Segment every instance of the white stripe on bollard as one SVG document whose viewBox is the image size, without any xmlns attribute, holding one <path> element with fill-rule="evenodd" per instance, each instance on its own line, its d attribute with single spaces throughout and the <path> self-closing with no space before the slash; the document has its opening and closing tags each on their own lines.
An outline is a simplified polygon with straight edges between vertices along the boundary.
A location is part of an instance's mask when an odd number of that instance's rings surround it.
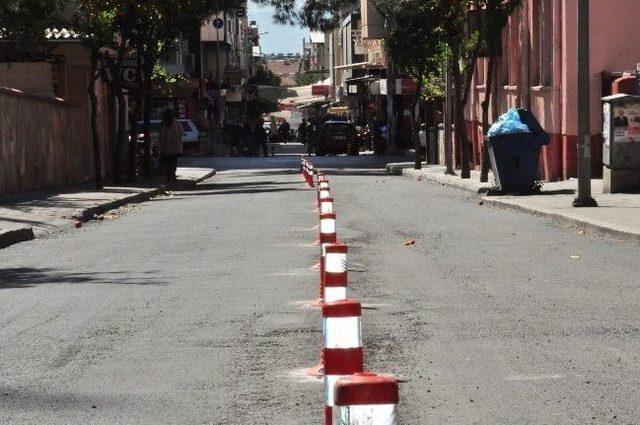
<svg viewBox="0 0 640 425">
<path fill-rule="evenodd" d="M 325 198 L 320 200 L 320 213 L 323 214 L 332 213 L 334 212 L 333 199 L 334 198 Z"/>
<path fill-rule="evenodd" d="M 320 232 L 324 234 L 335 234 L 336 232 L 336 222 L 335 218 L 324 218 L 320 220 Z"/>
</svg>

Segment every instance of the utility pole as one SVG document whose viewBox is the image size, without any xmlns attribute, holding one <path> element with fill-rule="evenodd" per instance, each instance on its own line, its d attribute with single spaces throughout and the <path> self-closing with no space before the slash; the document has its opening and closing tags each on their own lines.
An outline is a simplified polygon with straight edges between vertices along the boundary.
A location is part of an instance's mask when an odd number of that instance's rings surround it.
<svg viewBox="0 0 640 425">
<path fill-rule="evenodd" d="M 591 152 L 590 119 L 590 31 L 589 23 L 590 13 L 589 8 L 590 4 L 589 0 L 578 0 L 577 6 L 578 58 L 577 64 L 578 72 L 578 130 L 577 151 L 578 181 L 578 196 L 573 203 L 573 207 L 598 207 L 597 203 L 591 196 Z"/>
</svg>

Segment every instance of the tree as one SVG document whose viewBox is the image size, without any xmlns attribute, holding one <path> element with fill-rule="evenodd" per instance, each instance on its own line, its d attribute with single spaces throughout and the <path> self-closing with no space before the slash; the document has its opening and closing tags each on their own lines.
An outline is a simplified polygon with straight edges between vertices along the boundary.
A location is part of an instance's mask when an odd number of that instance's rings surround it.
<svg viewBox="0 0 640 425">
<path fill-rule="evenodd" d="M 143 165 L 144 174 L 148 176 L 150 172 L 151 144 L 150 137 L 151 98 L 154 74 L 154 69 L 165 52 L 181 38 L 189 38 L 194 32 L 199 30 L 203 22 L 213 14 L 222 11 L 233 10 L 243 3 L 239 0 L 184 0 L 177 2 L 173 0 L 149 0 L 136 5 L 137 10 L 136 17 L 138 21 L 136 27 L 137 31 L 132 39 L 132 45 L 138 54 L 141 79 L 137 95 L 136 108 L 134 112 L 137 121 L 140 110 L 139 106 L 143 100 L 144 106 L 143 116 L 144 128 L 144 146 Z M 132 126 L 131 133 L 134 140 L 136 131 Z"/>
<path fill-rule="evenodd" d="M 255 75 L 249 78 L 248 84 L 252 85 L 277 86 L 281 86 L 281 78 L 270 70 L 268 67 L 260 63 L 257 67 L 257 71 Z"/>
<path fill-rule="evenodd" d="M 483 51 L 489 51 L 496 48 L 502 35 L 502 31 L 509 15 L 520 5 L 521 0 L 463 0 L 457 1 L 439 0 L 443 19 L 444 34 L 454 86 L 454 120 L 456 143 L 461 159 L 461 178 L 470 178 L 470 154 L 468 133 L 464 116 L 464 109 L 467 104 L 470 92 L 470 87 L 478 58 Z M 480 17 L 473 28 L 469 19 L 472 10 L 481 11 L 477 13 Z"/>
<path fill-rule="evenodd" d="M 399 2 L 395 0 L 375 0 L 374 4 L 392 25 L 388 25 L 384 37 L 384 46 L 389 56 L 393 58 L 396 66 L 400 68 L 413 79 L 417 86 L 413 101 L 413 111 L 417 106 L 424 87 L 432 87 L 427 83 L 435 81 L 442 67 L 443 53 L 443 44 L 437 35 L 440 30 L 440 19 L 437 13 L 438 2 L 426 0 L 411 0 Z M 412 122 L 412 132 L 415 151 L 415 168 L 420 170 L 421 166 L 420 144 L 417 135 L 415 118 Z"/>
<path fill-rule="evenodd" d="M 489 57 L 487 69 L 486 88 L 486 93 L 485 98 L 481 104 L 482 114 L 481 122 L 484 135 L 489 131 L 489 108 L 496 95 L 497 83 L 496 79 L 497 75 L 497 61 L 502 52 L 502 33 L 508 21 L 509 16 L 521 5 L 521 0 L 504 3 L 502 0 L 487 0 L 486 9 L 486 14 L 484 23 L 485 41 Z M 481 182 L 487 182 L 489 165 L 485 147 L 483 145 Z"/>
<path fill-rule="evenodd" d="M 1 0 L 0 5 L 0 36 L 3 40 L 0 44 L 0 60 L 40 60 L 47 59 L 49 51 L 53 46 L 46 44 L 45 32 L 47 28 L 54 26 L 60 22 L 61 14 L 66 4 L 66 0 Z"/>
<path fill-rule="evenodd" d="M 96 90 L 97 84 L 101 79 L 101 69 L 104 63 L 108 48 L 114 47 L 115 35 L 115 25 L 117 13 L 115 8 L 101 8 L 97 2 L 84 1 L 77 5 L 76 12 L 73 17 L 73 29 L 80 34 L 83 45 L 89 50 L 91 66 L 90 77 L 88 92 L 91 108 L 91 122 L 94 169 L 97 189 L 100 190 L 104 188 L 100 136 L 97 123 L 97 95 Z"/>
</svg>

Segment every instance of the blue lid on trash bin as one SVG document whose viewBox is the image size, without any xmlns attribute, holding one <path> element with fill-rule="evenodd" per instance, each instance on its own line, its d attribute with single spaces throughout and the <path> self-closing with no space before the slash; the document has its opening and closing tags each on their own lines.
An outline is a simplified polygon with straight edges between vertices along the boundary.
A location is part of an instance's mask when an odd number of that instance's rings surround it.
<svg viewBox="0 0 640 425">
<path fill-rule="evenodd" d="M 522 122 L 520 115 L 515 107 L 507 112 L 498 118 L 498 119 L 491 127 L 488 132 L 488 136 L 491 137 L 501 136 L 505 135 L 530 132 L 529 126 Z"/>
</svg>

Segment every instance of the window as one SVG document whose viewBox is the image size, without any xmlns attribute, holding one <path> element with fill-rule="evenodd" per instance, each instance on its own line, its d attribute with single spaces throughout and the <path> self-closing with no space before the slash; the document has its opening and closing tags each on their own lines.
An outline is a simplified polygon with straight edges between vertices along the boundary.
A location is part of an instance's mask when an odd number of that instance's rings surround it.
<svg viewBox="0 0 640 425">
<path fill-rule="evenodd" d="M 503 30 L 502 37 L 502 53 L 500 66 L 500 70 L 501 80 L 499 80 L 503 86 L 509 85 L 509 60 L 511 51 L 510 47 L 509 38 L 510 26 L 508 23 Z"/>
<path fill-rule="evenodd" d="M 532 28 L 532 42 L 533 46 L 532 65 L 532 85 L 537 86 L 551 86 L 553 83 L 553 0 L 539 0 L 533 3 Z"/>
<path fill-rule="evenodd" d="M 486 70 L 488 62 L 488 58 L 479 58 L 476 63 L 475 78 L 475 85 L 479 87 L 486 85 Z"/>
<path fill-rule="evenodd" d="M 514 87 L 518 85 L 519 80 L 520 60 L 519 34 L 520 22 L 520 14 L 516 13 L 509 18 L 508 31 L 509 54 L 508 55 L 509 79 L 507 85 Z"/>
</svg>

